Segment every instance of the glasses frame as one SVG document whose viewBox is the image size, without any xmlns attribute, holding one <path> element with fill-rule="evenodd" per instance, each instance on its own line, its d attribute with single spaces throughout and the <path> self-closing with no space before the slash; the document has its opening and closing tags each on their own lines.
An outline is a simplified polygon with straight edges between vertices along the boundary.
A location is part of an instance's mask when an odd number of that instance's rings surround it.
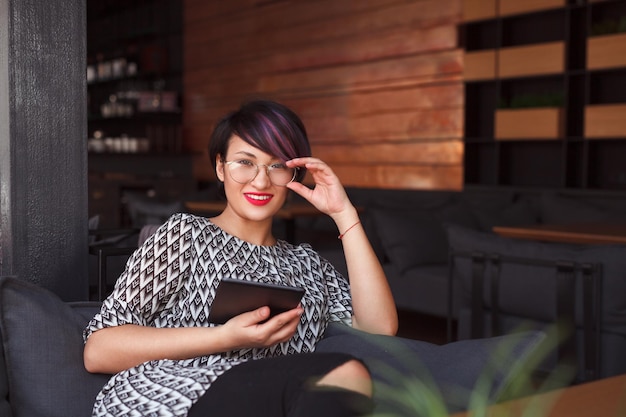
<svg viewBox="0 0 626 417">
<path fill-rule="evenodd" d="M 253 177 L 249 180 L 245 182 L 238 181 L 234 178 L 230 169 L 227 169 L 232 180 L 240 184 L 247 184 L 252 182 L 259 175 L 260 167 L 264 167 L 267 176 L 271 183 L 275 186 L 284 187 L 293 182 L 296 178 L 298 173 L 299 167 L 292 168 L 294 170 L 291 180 L 284 184 L 275 184 L 272 180 L 270 173 L 272 169 L 271 165 L 261 164 L 257 164 L 253 162 L 249 161 L 257 169 Z M 223 160 L 221 162 L 230 167 L 233 164 L 242 162 L 239 160 L 233 160 L 229 161 Z"/>
</svg>

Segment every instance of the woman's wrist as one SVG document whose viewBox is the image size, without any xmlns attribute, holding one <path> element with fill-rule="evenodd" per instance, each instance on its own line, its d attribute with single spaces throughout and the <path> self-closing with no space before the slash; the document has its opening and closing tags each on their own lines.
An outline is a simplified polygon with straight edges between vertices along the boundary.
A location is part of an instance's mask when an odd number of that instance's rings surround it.
<svg viewBox="0 0 626 417">
<path fill-rule="evenodd" d="M 333 220 L 334 220 L 337 227 L 340 235 L 346 234 L 347 229 L 354 226 L 360 222 L 358 212 L 354 206 L 352 206 L 348 209 L 344 210 L 344 211 L 333 216 Z"/>
<path fill-rule="evenodd" d="M 359 220 L 352 225 L 350 226 L 341 233 L 338 235 L 338 239 L 342 240 L 345 235 L 350 231 L 361 223 L 361 221 Z"/>
<path fill-rule="evenodd" d="M 222 325 L 211 328 L 217 333 L 214 336 L 218 342 L 217 348 L 222 352 L 231 351 L 244 348 L 240 341 L 236 340 L 232 332 L 228 326 Z"/>
</svg>

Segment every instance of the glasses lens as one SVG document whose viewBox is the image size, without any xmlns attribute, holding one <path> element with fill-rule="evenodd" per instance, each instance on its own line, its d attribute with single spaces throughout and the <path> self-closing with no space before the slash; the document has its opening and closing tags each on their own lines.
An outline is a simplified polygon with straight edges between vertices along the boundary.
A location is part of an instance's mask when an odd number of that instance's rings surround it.
<svg viewBox="0 0 626 417">
<path fill-rule="evenodd" d="M 296 171 L 294 168 L 289 168 L 283 165 L 274 165 L 269 168 L 269 173 L 270 181 L 275 185 L 280 186 L 284 186 L 293 181 L 295 177 Z"/>
<path fill-rule="evenodd" d="M 249 163 L 245 163 L 238 161 L 232 161 L 234 162 L 228 163 L 229 171 L 232 179 L 237 182 L 244 184 L 249 182 L 253 180 L 257 173 L 258 169 L 256 165 Z"/>
<path fill-rule="evenodd" d="M 231 178 L 238 183 L 245 184 L 254 180 L 258 173 L 259 166 L 249 161 L 241 160 L 243 161 L 232 161 L 226 162 Z M 288 167 L 281 164 L 275 164 L 268 167 L 261 165 L 263 167 L 267 170 L 271 183 L 278 186 L 284 186 L 293 181 L 296 175 L 297 169 Z"/>
</svg>

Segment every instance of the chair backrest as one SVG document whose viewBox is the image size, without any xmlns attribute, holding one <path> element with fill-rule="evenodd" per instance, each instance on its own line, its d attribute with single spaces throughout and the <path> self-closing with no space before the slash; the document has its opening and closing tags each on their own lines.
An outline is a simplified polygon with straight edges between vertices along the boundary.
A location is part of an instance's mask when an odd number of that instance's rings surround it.
<svg viewBox="0 0 626 417">
<path fill-rule="evenodd" d="M 184 205 L 182 201 L 164 201 L 134 192 L 126 192 L 124 195 L 124 200 L 126 203 L 126 208 L 130 217 L 133 227 L 139 228 L 147 225 L 156 224 L 160 224 L 164 222 L 173 214 L 184 211 Z"/>
<path fill-rule="evenodd" d="M 117 278 L 123 270 L 129 256 L 151 236 L 153 235 L 160 226 L 159 224 L 150 224 L 140 227 L 137 237 L 137 229 L 129 229 L 126 234 L 118 234 L 124 231 L 113 231 L 114 235 L 106 239 L 99 240 L 97 245 L 91 245 L 89 249 L 91 255 L 97 255 L 97 269 L 96 273 L 97 285 L 97 293 L 90 297 L 101 302 L 111 290 L 113 284 L 108 280 L 109 276 Z M 115 265 L 109 265 L 109 261 L 115 260 Z M 109 269 L 113 269 L 112 273 Z"/>
<path fill-rule="evenodd" d="M 140 230 L 138 238 L 138 246 L 141 246 L 149 237 L 153 235 L 160 226 L 160 224 L 150 224 L 143 226 Z"/>
</svg>

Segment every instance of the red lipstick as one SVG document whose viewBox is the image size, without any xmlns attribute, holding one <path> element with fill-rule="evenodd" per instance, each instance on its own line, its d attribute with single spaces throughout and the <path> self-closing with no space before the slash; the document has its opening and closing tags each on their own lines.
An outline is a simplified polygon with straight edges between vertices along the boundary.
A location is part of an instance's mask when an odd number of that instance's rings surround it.
<svg viewBox="0 0 626 417">
<path fill-rule="evenodd" d="M 248 202 L 254 205 L 259 206 L 263 206 L 269 203 L 271 200 L 273 196 L 272 194 L 262 193 L 244 193 L 244 196 Z"/>
</svg>

